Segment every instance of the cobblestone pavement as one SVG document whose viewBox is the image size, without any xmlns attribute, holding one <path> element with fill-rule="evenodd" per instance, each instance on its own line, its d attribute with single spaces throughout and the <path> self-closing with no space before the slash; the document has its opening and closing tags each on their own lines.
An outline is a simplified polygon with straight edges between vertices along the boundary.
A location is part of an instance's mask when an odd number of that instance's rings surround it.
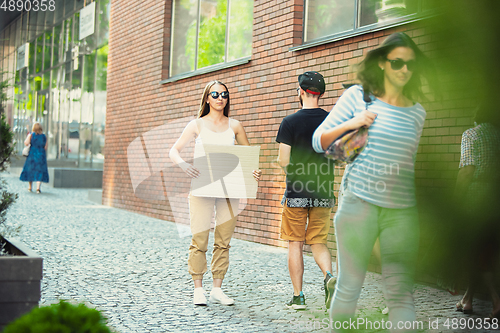
<svg viewBox="0 0 500 333">
<path fill-rule="evenodd" d="M 118 332 L 327 332 L 328 319 L 325 311 L 321 272 L 310 255 L 305 257 L 304 291 L 308 308 L 304 311 L 287 310 L 284 306 L 291 296 L 292 289 L 288 274 L 286 249 L 233 239 L 231 245 L 231 264 L 222 289 L 237 302 L 234 306 L 210 305 L 204 308 L 192 305 L 192 282 L 187 270 L 187 252 L 190 238 L 179 238 L 176 224 L 126 211 L 96 204 L 87 200 L 87 189 L 57 189 L 42 186 L 42 194 L 27 193 L 27 183 L 20 182 L 16 176 L 3 173 L 11 191 L 19 193 L 19 198 L 8 213 L 9 224 L 23 227 L 16 236 L 44 258 L 41 305 L 47 305 L 63 299 L 83 302 L 102 311 L 108 319 L 108 325 Z M 447 319 L 474 318 L 487 316 L 490 303 L 477 300 L 473 306 L 477 315 L 466 317 L 453 310 L 458 297 L 430 287 L 417 285 L 415 293 L 418 316 L 426 332 L 481 332 L 481 330 L 447 330 L 443 325 Z M 388 317 L 380 312 L 384 307 L 379 274 L 368 273 L 359 304 L 359 318 L 372 321 L 376 325 Z M 205 274 L 205 290 L 210 290 L 211 276 Z M 429 320 L 440 324 L 438 329 L 429 329 Z M 365 332 L 381 332 L 385 330 L 373 328 Z"/>
</svg>

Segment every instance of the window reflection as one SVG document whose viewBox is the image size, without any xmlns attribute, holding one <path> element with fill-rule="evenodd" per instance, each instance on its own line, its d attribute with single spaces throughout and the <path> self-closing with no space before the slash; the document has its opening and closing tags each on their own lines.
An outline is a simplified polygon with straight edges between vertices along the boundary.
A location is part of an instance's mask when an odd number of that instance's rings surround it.
<svg viewBox="0 0 500 333">
<path fill-rule="evenodd" d="M 43 59 L 43 35 L 41 35 L 37 38 L 36 43 L 36 49 L 35 68 L 35 73 L 39 73 L 42 69 Z"/>
<path fill-rule="evenodd" d="M 174 1 L 173 25 L 171 55 L 171 76 L 186 72 L 189 72 L 194 70 L 196 34 L 196 30 L 198 9 L 198 0 L 189 0 L 187 1 Z"/>
<path fill-rule="evenodd" d="M 49 31 L 45 33 L 44 50 L 44 70 L 45 70 L 51 67 L 51 63 L 52 43 L 52 31 Z"/>
<path fill-rule="evenodd" d="M 351 0 L 333 0 L 329 1 L 319 0 L 307 0 L 307 12 L 304 37 L 306 41 L 313 40 L 328 35 L 339 33 L 353 29 L 354 27 L 355 2 Z"/>
<path fill-rule="evenodd" d="M 82 167 L 102 168 L 104 158 L 103 154 L 106 110 L 106 95 L 110 0 L 96 0 L 96 22 L 95 33 L 79 41 L 79 11 L 84 1 L 70 0 L 61 0 L 61 6 L 56 6 L 55 12 L 41 14 L 33 12 L 23 13 L 11 29 L 5 29 L 0 35 L 8 34 L 14 37 L 1 39 L 17 41 L 11 48 L 0 48 L 13 56 L 5 55 L 1 65 L 12 73 L 12 79 L 16 83 L 11 93 L 13 102 L 12 122 L 18 145 L 18 154 L 22 151 L 24 139 L 35 121 L 41 122 L 49 143 L 47 154 L 48 160 L 58 160 L 67 161 Z M 18 70 L 14 69 L 15 63 L 16 48 L 25 42 L 29 42 L 28 62 L 27 66 Z"/>
<path fill-rule="evenodd" d="M 417 13 L 418 7 L 418 0 L 393 0 L 389 1 L 385 0 L 361 0 L 360 17 L 360 26 L 369 25 L 369 24 L 385 22 L 400 18 L 407 15 Z"/>
</svg>

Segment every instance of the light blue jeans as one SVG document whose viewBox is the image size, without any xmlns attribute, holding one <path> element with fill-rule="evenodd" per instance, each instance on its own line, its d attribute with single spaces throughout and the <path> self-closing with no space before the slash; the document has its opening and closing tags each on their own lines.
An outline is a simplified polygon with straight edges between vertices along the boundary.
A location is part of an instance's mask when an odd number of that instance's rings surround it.
<svg viewBox="0 0 500 333">
<path fill-rule="evenodd" d="M 395 209 L 385 208 L 371 204 L 359 198 L 347 189 L 343 189 L 339 199 L 339 207 L 334 220 L 339 270 L 337 283 L 330 309 L 330 320 L 345 320 L 354 317 L 357 304 L 365 277 L 371 253 L 377 237 L 380 241 L 382 272 L 385 301 L 389 309 L 389 319 L 392 323 L 391 332 L 406 331 L 412 330 L 398 330 L 398 322 L 413 322 L 416 318 L 413 295 L 413 287 L 419 240 L 419 228 L 417 208 Z"/>
</svg>

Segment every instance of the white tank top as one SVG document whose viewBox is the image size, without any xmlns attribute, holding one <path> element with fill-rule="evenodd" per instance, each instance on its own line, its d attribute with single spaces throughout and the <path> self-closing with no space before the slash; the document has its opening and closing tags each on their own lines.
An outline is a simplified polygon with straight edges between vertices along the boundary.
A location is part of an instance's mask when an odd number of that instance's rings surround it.
<svg viewBox="0 0 500 333">
<path fill-rule="evenodd" d="M 228 129 L 222 132 L 215 132 L 209 129 L 205 126 L 203 118 L 200 118 L 197 122 L 198 127 L 199 125 L 200 131 L 198 136 L 195 140 L 195 143 L 198 144 L 203 143 L 201 144 L 226 145 L 234 145 L 235 138 L 235 134 L 230 125 L 231 119 L 228 119 Z"/>
</svg>

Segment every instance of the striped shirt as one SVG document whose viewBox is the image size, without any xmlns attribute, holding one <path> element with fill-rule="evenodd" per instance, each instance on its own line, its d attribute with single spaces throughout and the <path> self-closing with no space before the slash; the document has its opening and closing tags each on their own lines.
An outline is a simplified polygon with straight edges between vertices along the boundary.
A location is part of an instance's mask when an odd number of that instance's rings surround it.
<svg viewBox="0 0 500 333">
<path fill-rule="evenodd" d="M 375 205 L 387 208 L 408 208 L 416 205 L 414 173 L 414 164 L 426 114 L 425 110 L 418 102 L 410 107 L 399 107 L 388 104 L 371 95 L 373 101 L 368 107 L 368 111 L 376 113 L 377 117 L 368 130 L 368 144 L 361 154 L 350 164 L 346 168 L 342 183 L 359 198 Z M 313 148 L 318 152 L 323 152 L 320 141 L 322 133 L 347 121 L 366 109 L 366 104 L 363 99 L 362 86 L 356 85 L 345 91 L 323 123 L 318 127 L 313 136 Z"/>
</svg>

